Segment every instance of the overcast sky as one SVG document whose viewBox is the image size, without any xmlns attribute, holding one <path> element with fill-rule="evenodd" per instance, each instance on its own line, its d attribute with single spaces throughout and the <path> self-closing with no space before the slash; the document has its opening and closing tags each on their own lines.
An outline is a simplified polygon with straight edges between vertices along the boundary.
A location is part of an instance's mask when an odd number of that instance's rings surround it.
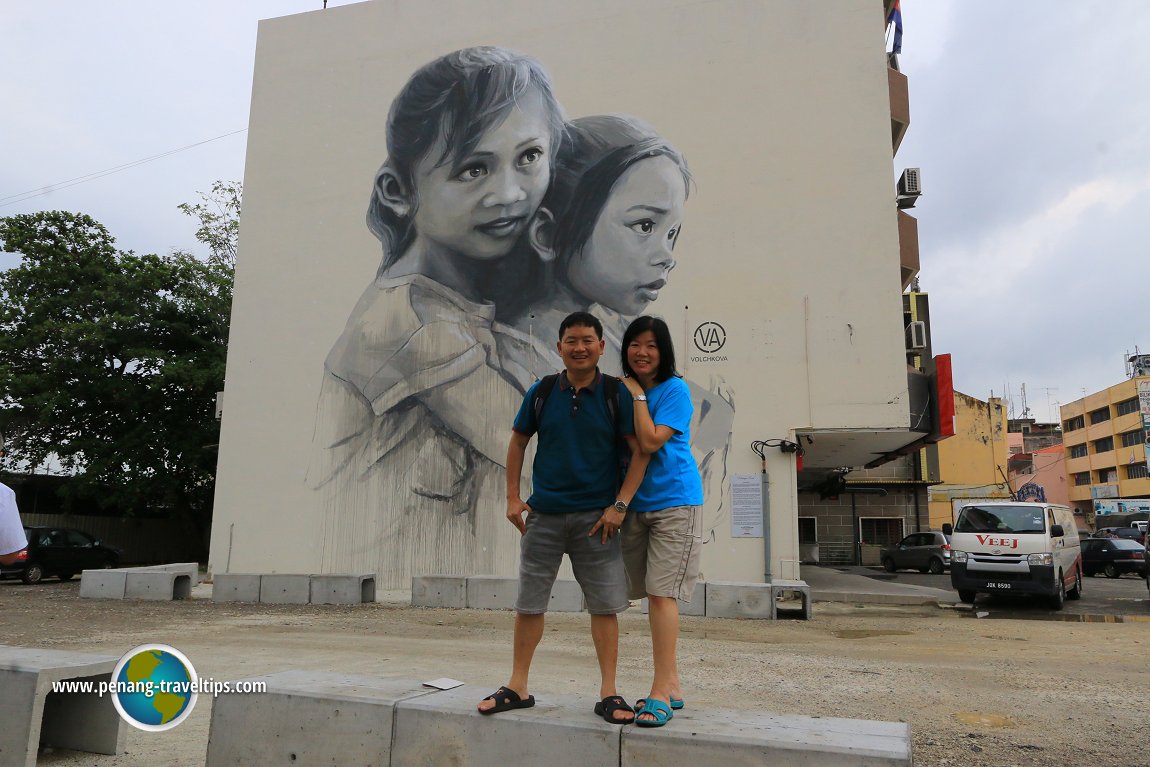
<svg viewBox="0 0 1150 767">
<path fill-rule="evenodd" d="M 1086 3 L 1063 0 L 903 0 L 905 36 L 901 65 L 910 82 L 912 123 L 893 168 L 921 167 L 924 193 L 918 207 L 923 291 L 930 292 L 934 350 L 954 357 L 956 388 L 979 398 L 1009 393 L 1020 415 L 1022 383 L 1034 418 L 1057 418 L 1057 406 L 1123 380 L 1123 355 L 1137 345 L 1150 354 L 1150 85 L 1150 1 L 1132 0 Z M 323 0 L 198 0 L 179 4 L 149 0 L 40 0 L 6 4 L 0 19 L 0 104 L 0 216 L 54 208 L 87 213 L 108 227 L 124 250 L 165 253 L 175 247 L 195 250 L 193 222 L 175 208 L 219 179 L 242 179 L 257 19 L 321 9 Z M 196 144 L 200 145 L 70 187 L 67 182 Z"/>
</svg>

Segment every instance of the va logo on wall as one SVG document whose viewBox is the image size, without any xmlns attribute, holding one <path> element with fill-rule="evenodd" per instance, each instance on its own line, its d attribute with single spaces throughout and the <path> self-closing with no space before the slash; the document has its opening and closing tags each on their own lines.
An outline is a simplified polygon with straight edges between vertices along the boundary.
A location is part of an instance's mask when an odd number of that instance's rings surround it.
<svg viewBox="0 0 1150 767">
<path fill-rule="evenodd" d="M 720 324 L 712 322 L 706 322 L 701 324 L 695 329 L 693 338 L 696 348 L 705 353 L 712 354 L 722 349 L 726 341 L 726 331 Z"/>
</svg>

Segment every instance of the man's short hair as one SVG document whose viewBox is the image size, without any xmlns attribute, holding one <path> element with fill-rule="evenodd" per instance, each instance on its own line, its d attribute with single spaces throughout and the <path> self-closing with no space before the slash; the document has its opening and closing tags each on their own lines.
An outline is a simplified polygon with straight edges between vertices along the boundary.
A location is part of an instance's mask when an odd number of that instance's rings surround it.
<svg viewBox="0 0 1150 767">
<path fill-rule="evenodd" d="M 568 315 L 562 322 L 559 329 L 559 339 L 562 340 L 567 329 L 575 326 L 592 328 L 595 332 L 598 339 L 603 339 L 603 330 L 601 322 L 594 316 L 587 312 L 575 312 Z"/>
</svg>

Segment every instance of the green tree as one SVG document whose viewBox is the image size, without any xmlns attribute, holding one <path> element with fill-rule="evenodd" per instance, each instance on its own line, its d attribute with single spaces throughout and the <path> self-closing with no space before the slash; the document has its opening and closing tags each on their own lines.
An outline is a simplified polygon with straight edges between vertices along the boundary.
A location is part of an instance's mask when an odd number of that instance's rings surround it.
<svg viewBox="0 0 1150 767">
<path fill-rule="evenodd" d="M 21 257 L 20 265 L 0 274 L 0 422 L 7 438 L 8 463 L 37 467 L 53 456 L 74 476 L 70 488 L 128 512 L 168 510 L 193 523 L 203 544 L 210 524 L 219 430 L 214 414 L 215 395 L 223 386 L 240 198 L 239 184 L 217 184 L 200 204 L 180 207 L 201 222 L 196 237 L 209 248 L 209 256 L 201 259 L 178 249 L 166 256 L 119 251 L 106 228 L 86 215 L 54 211 L 0 218 L 0 248 Z"/>
</svg>

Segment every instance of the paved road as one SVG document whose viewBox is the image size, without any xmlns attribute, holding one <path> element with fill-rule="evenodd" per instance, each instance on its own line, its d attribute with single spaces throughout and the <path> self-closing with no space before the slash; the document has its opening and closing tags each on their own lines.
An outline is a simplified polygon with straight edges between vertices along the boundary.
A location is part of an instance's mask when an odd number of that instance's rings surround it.
<svg viewBox="0 0 1150 767">
<path fill-rule="evenodd" d="M 1150 604 L 1146 579 L 1128 574 L 1115 579 L 1100 576 L 1084 578 L 1082 599 L 1076 601 L 1068 600 L 1060 614 L 1051 610 L 1039 600 L 1033 598 L 980 595 L 975 602 L 976 611 L 989 613 L 986 617 L 998 618 L 1005 617 L 1016 618 L 1070 620 L 1089 620 L 1095 616 L 1119 616 L 1150 619 Z M 874 577 L 893 578 L 893 582 L 950 590 L 950 574 L 934 575 L 906 571 L 890 574 L 876 570 Z"/>
</svg>

